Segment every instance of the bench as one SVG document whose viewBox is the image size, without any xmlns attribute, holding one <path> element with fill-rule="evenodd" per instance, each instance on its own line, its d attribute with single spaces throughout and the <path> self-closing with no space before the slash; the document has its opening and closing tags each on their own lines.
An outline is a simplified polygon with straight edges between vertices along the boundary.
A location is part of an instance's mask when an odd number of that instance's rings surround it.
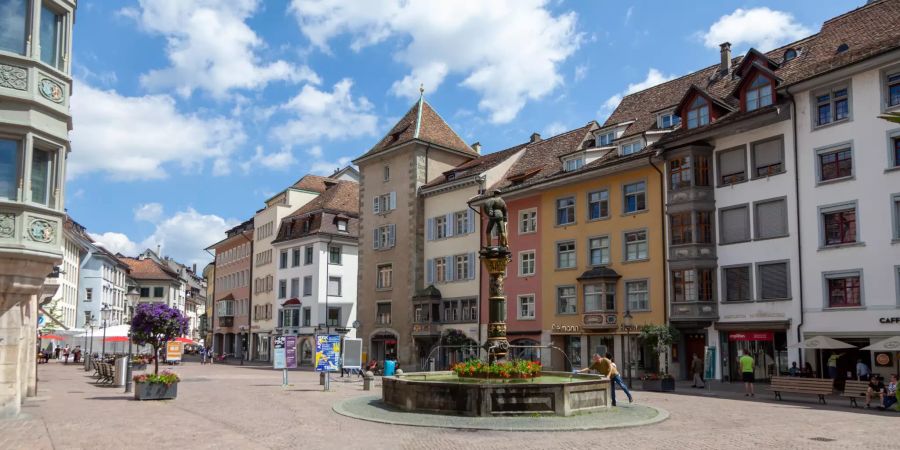
<svg viewBox="0 0 900 450">
<path fill-rule="evenodd" d="M 828 379 L 789 377 L 776 376 L 771 378 L 771 384 L 768 389 L 775 393 L 776 399 L 782 400 L 781 394 L 786 392 L 799 394 L 816 395 L 821 403 L 826 404 L 825 395 L 829 395 L 833 393 L 832 380 Z"/>
<path fill-rule="evenodd" d="M 866 381 L 846 380 L 844 390 L 841 396 L 850 398 L 851 407 L 858 407 L 857 401 L 859 397 L 865 398 L 868 388 L 868 382 Z"/>
</svg>

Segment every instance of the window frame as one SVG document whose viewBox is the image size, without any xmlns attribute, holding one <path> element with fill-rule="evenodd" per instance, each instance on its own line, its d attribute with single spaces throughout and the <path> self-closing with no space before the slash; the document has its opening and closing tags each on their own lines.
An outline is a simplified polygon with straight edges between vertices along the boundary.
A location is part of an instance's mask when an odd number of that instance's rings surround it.
<svg viewBox="0 0 900 450">
<path fill-rule="evenodd" d="M 556 285 L 556 315 L 574 315 L 578 314 L 578 290 L 576 285 Z M 564 289 L 571 289 L 572 293 L 571 296 L 565 296 L 566 300 L 571 299 L 571 303 L 574 307 L 574 311 L 570 312 L 566 312 L 561 309 L 563 297 L 561 294 Z"/>
<path fill-rule="evenodd" d="M 689 154 L 684 154 L 673 157 L 668 160 L 668 174 L 669 189 L 672 191 L 691 188 L 694 182 L 693 163 L 693 155 Z M 674 180 L 677 174 L 679 180 L 677 185 Z"/>
<path fill-rule="evenodd" d="M 694 211 L 689 210 L 680 212 L 668 214 L 669 220 L 669 246 L 695 244 L 694 233 L 695 233 L 693 220 L 694 218 Z M 676 228 L 676 218 L 680 219 L 679 220 Z M 686 235 L 688 239 L 684 239 Z M 685 221 L 685 215 L 687 220 Z M 678 238 L 676 241 L 676 235 Z"/>
<path fill-rule="evenodd" d="M 897 170 L 900 170 L 900 128 L 896 128 L 887 131 L 887 148 L 888 164 L 885 172 Z"/>
<path fill-rule="evenodd" d="M 607 234 L 605 235 L 588 236 L 587 241 L 587 266 L 592 267 L 607 266 L 611 264 L 611 236 Z M 604 247 L 605 249 L 605 260 L 601 260 L 600 264 L 595 264 L 592 257 L 594 250 L 599 250 L 602 256 Z M 592 245 L 592 241 L 602 241 L 604 238 L 606 241 L 606 247 L 601 246 L 595 249 Z"/>
<path fill-rule="evenodd" d="M 855 179 L 856 169 L 855 152 L 855 148 L 853 140 L 846 141 L 825 146 L 814 149 L 814 165 L 816 185 L 830 184 Z M 850 151 L 850 159 L 851 171 L 850 175 L 840 176 L 828 179 L 823 179 L 822 161 L 821 160 L 822 156 L 840 153 L 844 151 Z"/>
<path fill-rule="evenodd" d="M 31 153 L 31 161 L 29 175 L 29 185 L 27 191 L 28 198 L 30 203 L 34 203 L 49 208 L 53 208 L 55 201 L 54 192 L 57 184 L 56 180 L 58 171 L 57 162 L 57 150 L 53 150 L 41 145 L 37 139 L 34 139 L 32 144 Z M 44 197 L 42 200 L 35 200 L 35 158 L 40 151 L 47 154 L 47 164 L 45 176 Z"/>
<path fill-rule="evenodd" d="M 810 116 L 812 126 L 811 130 L 814 131 L 831 126 L 853 121 L 853 109 L 852 104 L 853 100 L 852 85 L 851 80 L 844 80 L 816 90 L 810 91 L 811 112 Z M 841 99 L 847 102 L 847 116 L 841 119 L 835 119 L 837 110 L 836 105 L 840 100 L 835 99 L 834 93 L 847 89 L 846 96 L 842 96 Z M 829 115 L 830 119 L 828 122 L 820 123 L 819 107 L 827 103 L 829 106 Z M 830 96 L 827 101 L 820 101 L 820 98 L 826 95 Z"/>
<path fill-rule="evenodd" d="M 627 311 L 647 312 L 651 311 L 652 306 L 651 303 L 651 282 L 650 278 L 642 278 L 640 279 L 629 279 L 623 281 L 623 290 L 625 295 L 624 302 Z M 638 291 L 638 293 L 644 292 L 646 296 L 646 308 L 635 308 L 630 297 L 631 292 L 629 292 L 629 285 L 633 285 L 639 283 L 645 283 L 646 287 L 646 291 Z"/>
<path fill-rule="evenodd" d="M 315 253 L 314 245 L 304 245 L 304 250 L 303 265 L 310 265 L 314 263 Z"/>
<path fill-rule="evenodd" d="M 717 223 L 721 226 L 718 226 L 719 233 L 718 240 L 718 245 L 726 245 L 750 242 L 753 238 L 753 230 L 751 226 L 751 205 L 748 203 L 743 203 L 741 204 L 733 205 L 726 207 L 718 208 L 717 213 Z M 746 219 L 745 223 L 747 231 L 746 239 L 735 241 L 727 241 L 724 237 L 725 230 L 724 223 L 722 216 L 724 212 L 734 210 L 736 209 L 746 209 Z"/>
<path fill-rule="evenodd" d="M 750 174 L 751 175 L 750 179 L 752 180 L 769 178 L 781 174 L 786 173 L 785 146 L 785 140 L 784 135 L 778 135 L 750 142 L 748 146 L 749 150 L 750 167 L 754 169 Z M 780 150 L 780 169 L 777 171 L 768 171 L 763 175 L 759 175 L 759 167 L 757 167 L 756 162 L 757 158 L 755 152 L 755 146 L 767 143 L 773 141 L 781 141 Z M 772 167 L 772 165 L 767 166 L 768 167 Z"/>
<path fill-rule="evenodd" d="M 393 270 L 392 263 L 381 263 L 376 265 L 376 290 L 392 290 Z M 387 269 L 385 272 L 390 274 L 386 277 L 388 282 L 386 286 L 383 278 L 383 269 Z"/>
<path fill-rule="evenodd" d="M 342 265 L 343 256 L 342 252 L 343 250 L 343 246 L 338 244 L 338 245 L 328 245 L 329 254 L 328 263 L 331 265 Z M 334 261 L 334 257 L 335 253 L 333 251 L 337 248 L 337 262 Z"/>
<path fill-rule="evenodd" d="M 587 282 L 582 284 L 582 288 L 583 310 L 584 314 L 593 313 L 614 313 L 618 311 L 617 282 L 599 280 L 595 282 Z M 597 296 L 598 307 L 593 309 L 589 309 L 588 304 L 588 295 L 595 296 Z M 588 288 L 598 289 L 588 294 Z M 612 308 L 609 308 L 610 295 L 612 298 Z"/>
<path fill-rule="evenodd" d="M 616 134 L 615 129 L 607 132 L 603 133 L 598 136 L 597 141 L 598 147 L 610 147 L 615 145 L 614 143 L 616 139 Z"/>
<path fill-rule="evenodd" d="M 311 275 L 307 275 L 302 278 L 302 297 L 309 297 L 313 295 L 313 278 Z"/>
<path fill-rule="evenodd" d="M 18 202 L 20 197 L 18 188 L 24 176 L 24 168 L 25 142 L 24 140 L 10 135 L 0 134 L 0 140 L 11 142 L 14 146 L 13 163 L 13 177 L 10 182 L 12 197 L 8 198 L 4 196 L 0 196 L 2 198 L 14 202 Z"/>
<path fill-rule="evenodd" d="M 880 80 L 880 84 L 883 91 L 882 100 L 882 111 L 885 112 L 900 109 L 900 99 L 899 97 L 897 103 L 891 104 L 892 97 L 890 95 L 891 86 L 900 89 L 900 66 L 894 66 L 882 70 Z M 891 77 L 897 77 L 892 82 Z"/>
<path fill-rule="evenodd" d="M 61 72 L 65 73 L 66 50 L 68 18 L 68 12 L 59 8 L 51 2 L 41 0 L 40 4 L 38 21 L 38 31 L 39 41 L 42 37 L 42 28 L 44 17 L 44 10 L 48 10 L 53 13 L 55 18 L 56 39 L 53 44 L 55 61 L 52 63 L 45 61 L 43 54 L 37 55 L 37 60 L 47 66 Z M 45 47 L 45 42 L 39 42 L 42 53 Z M 26 17 L 26 26 L 27 28 L 30 24 Z M 28 35 L 26 27 L 26 36 Z"/>
<path fill-rule="evenodd" d="M 587 222 L 609 219 L 611 214 L 610 209 L 610 198 L 609 187 L 588 192 L 586 196 L 587 206 L 586 210 L 587 214 Z M 592 212 L 594 203 L 598 203 L 598 217 L 592 217 Z M 592 202 L 591 197 L 596 194 L 600 197 L 605 193 L 605 199 L 601 199 L 596 202 Z M 606 214 L 602 214 L 603 210 L 603 203 L 605 203 Z"/>
<path fill-rule="evenodd" d="M 774 84 L 772 79 L 758 72 L 744 91 L 743 105 L 746 112 L 757 110 L 774 104 L 775 99 Z M 750 103 L 750 92 L 757 92 L 756 101 L 756 105 L 751 108 Z M 766 97 L 762 95 L 763 89 L 767 89 L 769 101 L 767 104 L 763 104 L 762 99 Z M 754 84 L 760 79 L 766 80 L 763 83 L 754 87 Z"/>
<path fill-rule="evenodd" d="M 648 261 L 650 258 L 650 248 L 649 244 L 650 240 L 649 232 L 649 228 L 644 228 L 640 229 L 628 230 L 622 232 L 622 248 L 623 252 L 622 259 L 624 263 Z M 643 242 L 645 254 L 643 258 L 639 257 L 632 259 L 628 259 L 628 250 L 630 245 L 639 245 Z M 629 234 L 645 233 L 643 241 L 634 241 L 637 243 L 629 243 L 628 238 Z"/>
<path fill-rule="evenodd" d="M 782 259 L 780 260 L 761 261 L 754 263 L 754 270 L 755 282 L 754 286 L 755 292 L 755 301 L 760 302 L 787 301 L 792 301 L 792 281 L 791 264 L 789 259 Z M 786 284 L 785 285 L 785 289 L 786 297 L 780 298 L 763 298 L 763 278 L 761 275 L 761 266 L 770 266 L 772 265 L 784 265 L 786 270 L 785 275 Z"/>
<path fill-rule="evenodd" d="M 516 310 L 516 314 L 517 320 L 536 320 L 536 315 L 537 310 L 536 305 L 536 296 L 532 293 L 527 294 L 523 294 L 517 295 Z M 526 316 L 522 315 L 523 300 L 530 299 L 531 301 L 531 316 Z"/>
<path fill-rule="evenodd" d="M 342 297 L 342 276 L 328 276 L 327 284 L 326 289 L 326 296 L 331 297 Z M 331 284 L 335 279 L 337 282 L 337 293 L 332 293 L 331 288 Z"/>
<path fill-rule="evenodd" d="M 530 277 L 536 275 L 536 251 L 533 249 L 529 249 L 518 252 L 517 264 L 518 268 L 518 277 Z M 531 272 L 526 272 L 522 269 L 525 261 L 524 256 L 531 255 Z"/>
<path fill-rule="evenodd" d="M 852 201 L 844 202 L 826 205 L 821 205 L 817 207 L 817 211 L 819 234 L 818 241 L 819 245 L 818 250 L 865 245 L 861 235 L 860 220 L 860 213 L 857 200 Z M 832 244 L 827 244 L 825 215 L 844 211 L 854 209 L 855 242 L 851 242 Z"/>
<path fill-rule="evenodd" d="M 711 111 L 711 102 L 702 95 L 695 95 L 694 99 L 693 99 L 684 112 L 688 119 L 682 122 L 687 129 L 695 129 L 707 125 L 712 122 Z M 697 123 L 691 125 L 692 120 L 691 114 L 696 111 L 696 116 L 693 120 Z M 698 100 L 704 102 L 701 104 L 697 104 Z M 702 113 L 705 108 L 705 115 Z M 705 116 L 705 122 L 702 120 Z"/>
<path fill-rule="evenodd" d="M 639 152 L 645 148 L 645 144 L 643 143 L 643 139 L 636 139 L 620 144 L 619 147 L 620 151 L 619 152 L 620 156 L 628 156 Z M 626 149 L 631 150 L 626 153 Z M 638 146 L 636 150 L 634 146 Z"/>
<path fill-rule="evenodd" d="M 715 153 L 716 173 L 716 187 L 723 187 L 730 186 L 746 182 L 750 179 L 748 176 L 748 156 L 747 147 L 746 143 L 741 145 L 724 149 Z M 740 180 L 725 182 L 724 177 L 731 177 L 737 175 L 737 172 L 730 174 L 723 174 L 721 160 L 723 155 L 727 153 L 736 153 L 740 151 L 741 152 L 741 156 L 743 163 L 743 170 Z"/>
<path fill-rule="evenodd" d="M 657 127 L 660 129 L 669 129 L 678 127 L 681 123 L 681 118 L 677 115 L 676 115 L 674 110 L 670 110 L 670 111 L 658 113 L 657 116 Z M 665 125 L 665 120 L 668 116 L 669 120 L 669 125 Z"/>
<path fill-rule="evenodd" d="M 536 207 L 519 210 L 518 215 L 519 220 L 518 233 L 519 235 L 532 234 L 537 232 L 537 226 L 538 218 L 537 209 Z M 526 225 L 530 222 L 532 226 L 532 230 L 528 230 Z M 526 215 L 532 215 L 529 217 Z"/>
<path fill-rule="evenodd" d="M 570 172 L 575 171 L 585 166 L 585 159 L 583 155 L 576 156 L 570 157 L 563 159 L 563 172 Z M 572 162 L 574 167 L 569 167 Z"/>
<path fill-rule="evenodd" d="M 721 271 L 720 277 L 721 281 L 721 287 L 720 298 L 723 304 L 726 303 L 742 303 L 753 302 L 755 298 L 754 273 L 753 264 L 749 263 L 744 264 L 738 264 L 723 266 L 720 267 Z M 730 299 L 728 296 L 728 280 L 727 271 L 734 269 L 746 269 L 747 277 L 747 298 L 743 299 Z"/>
<path fill-rule="evenodd" d="M 780 196 L 782 197 L 769 198 L 753 202 L 753 226 L 752 235 L 754 241 L 783 238 L 790 236 L 789 221 L 789 216 L 787 200 L 787 196 Z M 759 205 L 777 202 L 784 202 L 784 232 L 785 233 L 771 236 L 761 237 L 759 232 L 760 228 L 759 219 L 760 216 L 758 212 Z"/>
<path fill-rule="evenodd" d="M 562 227 L 572 225 L 577 223 L 577 201 L 575 196 L 566 196 L 555 199 L 556 225 L 558 227 Z M 571 213 L 565 214 L 572 220 L 564 223 L 559 220 L 562 218 L 560 213 L 564 209 L 568 210 L 571 209 Z M 561 206 L 561 202 L 571 200 L 571 205 Z"/>
<path fill-rule="evenodd" d="M 622 211 L 623 211 L 622 215 L 632 215 L 648 211 L 647 192 L 647 183 L 646 179 L 639 180 L 629 183 L 625 183 L 621 184 L 623 205 Z M 637 208 L 639 204 L 637 195 L 643 195 L 643 208 L 639 208 L 632 211 L 629 211 L 627 207 L 628 203 L 628 196 L 636 196 L 635 207 Z M 634 193 L 628 193 L 626 189 L 630 186 L 637 185 L 639 184 L 643 185 L 643 189 Z"/>
<path fill-rule="evenodd" d="M 892 219 L 892 242 L 895 243 L 900 242 L 900 193 L 890 194 L 890 207 Z M 899 289 L 897 293 L 900 293 Z"/>
<path fill-rule="evenodd" d="M 822 272 L 822 283 L 823 305 L 823 310 L 829 310 L 836 311 L 854 309 L 866 309 L 865 294 L 864 273 L 862 268 L 851 269 L 832 271 L 828 271 Z M 847 306 L 832 306 L 829 285 L 829 280 L 840 279 L 845 279 L 856 276 L 859 280 L 859 305 Z"/>
<path fill-rule="evenodd" d="M 556 264 L 556 270 L 571 270 L 577 268 L 577 242 L 573 239 L 570 240 L 564 240 L 555 242 Z M 571 255 L 572 266 L 561 267 L 562 259 L 562 255 L 560 247 L 564 245 L 569 245 L 570 243 L 572 247 L 571 250 L 567 250 L 564 252 Z"/>
</svg>

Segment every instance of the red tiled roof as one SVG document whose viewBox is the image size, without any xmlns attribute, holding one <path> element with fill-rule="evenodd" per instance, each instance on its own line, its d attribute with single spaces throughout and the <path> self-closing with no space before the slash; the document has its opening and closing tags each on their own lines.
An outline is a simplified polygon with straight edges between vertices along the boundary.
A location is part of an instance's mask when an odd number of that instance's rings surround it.
<svg viewBox="0 0 900 450">
<path fill-rule="evenodd" d="M 315 192 L 320 194 L 325 192 L 326 188 L 326 180 L 330 180 L 330 178 L 322 176 L 308 174 L 303 177 L 291 186 L 291 188 Z"/>
<path fill-rule="evenodd" d="M 453 180 L 460 179 L 469 176 L 483 173 L 488 170 L 502 163 L 508 158 L 516 154 L 518 151 L 527 146 L 527 144 L 520 144 L 510 148 L 487 154 L 480 157 L 464 163 L 451 170 L 447 171 L 441 176 L 423 186 L 425 188 L 437 186 L 450 181 L 448 178 L 452 176 Z"/>
<path fill-rule="evenodd" d="M 273 242 L 281 242 L 317 233 L 330 233 L 347 235 L 349 237 L 356 237 L 358 232 L 359 184 L 354 181 L 331 181 L 332 186 L 311 201 L 283 219 L 280 223 L 276 238 Z M 346 232 L 339 231 L 335 222 L 339 219 L 348 221 L 348 227 Z M 308 226 L 304 227 L 303 223 L 308 221 Z"/>
<path fill-rule="evenodd" d="M 783 81 L 778 87 L 785 87 L 900 47 L 900 0 L 883 0 L 873 2 L 825 22 L 817 34 L 786 45 L 763 54 L 772 62 L 780 64 L 771 72 Z M 744 55 L 732 59 L 732 70 L 729 74 L 720 72 L 718 63 L 687 75 L 627 96 L 621 102 L 609 118 L 604 122 L 605 127 L 634 120 L 620 139 L 657 129 L 656 112 L 677 105 L 689 88 L 694 85 L 719 101 L 732 106 L 736 110 L 719 118 L 745 114 L 739 110 L 739 100 L 733 95 L 740 80 L 740 76 L 732 76 L 738 69 L 749 64 L 744 64 Z M 784 61 L 784 52 L 789 49 L 798 51 L 798 56 L 790 61 Z M 836 50 L 842 44 L 846 44 L 849 49 L 840 53 Z M 761 54 L 751 49 L 747 55 Z M 681 130 L 672 134 L 682 134 Z"/>
<path fill-rule="evenodd" d="M 561 172 L 563 168 L 560 157 L 579 149 L 584 141 L 590 138 L 591 128 L 597 125 L 594 121 L 584 126 L 534 143 L 530 142 L 512 148 L 518 148 L 524 145 L 526 150 L 514 165 L 509 169 L 503 179 L 490 189 L 506 189 L 514 184 L 511 179 L 521 178 L 526 174 L 531 174 L 526 179 L 516 186 L 532 185 L 554 174 Z"/>
<path fill-rule="evenodd" d="M 126 257 L 118 258 L 129 267 L 131 277 L 137 280 L 177 280 L 179 275 L 165 268 L 149 258 L 141 259 Z"/>
<path fill-rule="evenodd" d="M 355 161 L 368 157 L 413 140 L 418 140 L 430 143 L 471 155 L 476 158 L 479 154 L 465 143 L 427 102 L 422 98 L 413 105 L 410 109 L 380 141 L 367 152 Z"/>
</svg>

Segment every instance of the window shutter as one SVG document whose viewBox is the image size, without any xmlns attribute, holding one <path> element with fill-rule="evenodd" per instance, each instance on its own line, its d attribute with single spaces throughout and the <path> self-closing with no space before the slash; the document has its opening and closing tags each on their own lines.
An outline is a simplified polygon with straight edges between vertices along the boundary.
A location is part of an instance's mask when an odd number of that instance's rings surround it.
<svg viewBox="0 0 900 450">
<path fill-rule="evenodd" d="M 378 196 L 373 199 L 373 213 L 375 214 L 379 214 L 380 212 L 380 196 Z"/>
<path fill-rule="evenodd" d="M 379 249 L 379 228 L 376 228 L 372 231 L 374 231 L 374 235 L 373 246 L 374 249 Z"/>
<path fill-rule="evenodd" d="M 434 218 L 428 218 L 426 222 L 426 239 L 429 241 L 434 240 L 434 231 L 435 223 Z"/>
<path fill-rule="evenodd" d="M 446 234 L 445 232 L 446 237 L 453 237 L 455 229 L 454 215 L 455 214 L 451 213 L 446 215 L 445 224 L 445 228 Z"/>
<path fill-rule="evenodd" d="M 776 264 L 759 265 L 759 273 L 761 289 L 761 299 L 781 299 L 789 297 L 788 292 L 787 263 L 776 263 Z"/>
<path fill-rule="evenodd" d="M 426 285 L 434 285 L 434 260 L 429 258 L 426 262 Z"/>
<path fill-rule="evenodd" d="M 745 150 L 743 148 L 733 150 L 720 153 L 719 158 L 719 177 L 740 173 L 745 171 Z"/>
<path fill-rule="evenodd" d="M 396 196 L 396 192 L 391 192 L 389 196 L 389 205 L 388 210 L 392 210 L 396 209 L 396 201 L 397 197 Z"/>
<path fill-rule="evenodd" d="M 741 207 L 724 210 L 721 213 L 722 243 L 728 243 L 749 240 L 749 219 L 747 207 Z"/>
<path fill-rule="evenodd" d="M 280 309 L 278 312 L 278 321 L 277 319 L 278 325 L 279 327 L 283 327 L 284 319 L 284 311 Z"/>
<path fill-rule="evenodd" d="M 471 233 L 475 231 L 475 221 L 474 212 L 471 208 L 467 208 L 466 212 L 467 214 L 467 233 Z"/>
<path fill-rule="evenodd" d="M 475 269 L 476 271 L 475 256 L 476 255 L 474 252 L 468 254 L 468 269 L 469 279 L 475 279 Z"/>
<path fill-rule="evenodd" d="M 786 201 L 781 200 L 756 204 L 756 234 L 758 238 L 764 238 L 782 236 L 787 235 L 787 220 Z"/>
<path fill-rule="evenodd" d="M 772 140 L 756 144 L 753 147 L 755 167 L 763 167 L 775 164 L 782 163 L 782 141 L 779 139 Z"/>
<path fill-rule="evenodd" d="M 388 226 L 388 248 L 393 248 L 395 245 L 395 226 L 396 225 L 392 224 Z"/>
<path fill-rule="evenodd" d="M 452 256 L 444 257 L 445 263 L 445 280 L 449 282 L 455 280 L 455 258 Z"/>
<path fill-rule="evenodd" d="M 749 267 L 737 267 L 726 269 L 726 300 L 736 301 L 743 300 L 749 300 Z"/>
</svg>

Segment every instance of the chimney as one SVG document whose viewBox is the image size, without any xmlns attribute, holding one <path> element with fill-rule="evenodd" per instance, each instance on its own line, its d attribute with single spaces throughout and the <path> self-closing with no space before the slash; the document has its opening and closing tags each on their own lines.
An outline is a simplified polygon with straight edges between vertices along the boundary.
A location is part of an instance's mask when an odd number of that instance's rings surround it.
<svg viewBox="0 0 900 450">
<path fill-rule="evenodd" d="M 720 45 L 720 72 L 729 73 L 731 69 L 731 45 L 729 42 L 725 42 Z"/>
<path fill-rule="evenodd" d="M 197 272 L 197 267 L 196 263 L 193 263 L 192 266 L 192 273 L 196 274 Z"/>
<path fill-rule="evenodd" d="M 156 252 L 157 256 L 159 256 L 161 252 L 161 244 L 157 244 Z"/>
<path fill-rule="evenodd" d="M 471 147 L 475 152 L 480 154 L 482 146 L 481 146 L 480 142 L 476 142 L 472 144 L 471 143 Z"/>
<path fill-rule="evenodd" d="M 538 142 L 542 140 L 540 134 L 536 132 L 533 132 L 530 138 L 530 142 L 533 143 Z"/>
</svg>

